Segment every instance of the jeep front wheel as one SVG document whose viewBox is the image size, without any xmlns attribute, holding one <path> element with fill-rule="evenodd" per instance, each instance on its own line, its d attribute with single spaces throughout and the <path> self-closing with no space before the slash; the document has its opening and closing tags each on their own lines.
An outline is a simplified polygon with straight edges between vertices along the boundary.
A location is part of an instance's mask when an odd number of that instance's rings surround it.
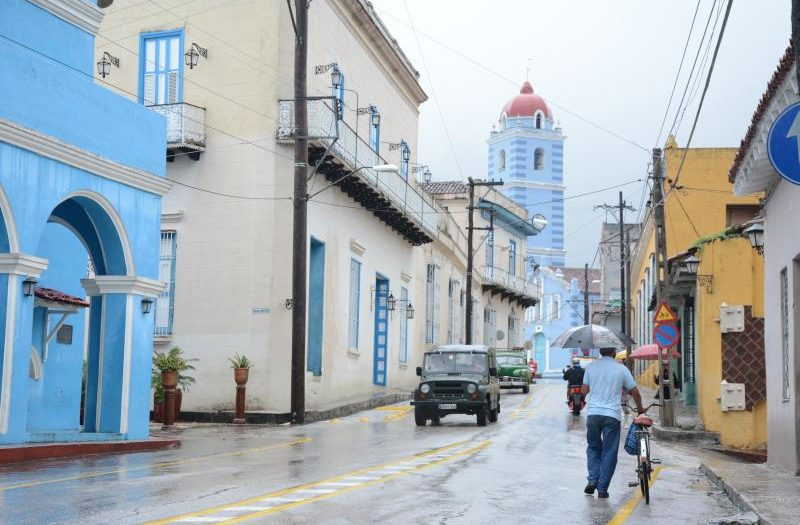
<svg viewBox="0 0 800 525">
<path fill-rule="evenodd" d="M 418 408 L 415 408 L 415 413 L 414 413 L 416 425 L 422 427 L 426 426 L 427 420 L 422 410 Z"/>
</svg>

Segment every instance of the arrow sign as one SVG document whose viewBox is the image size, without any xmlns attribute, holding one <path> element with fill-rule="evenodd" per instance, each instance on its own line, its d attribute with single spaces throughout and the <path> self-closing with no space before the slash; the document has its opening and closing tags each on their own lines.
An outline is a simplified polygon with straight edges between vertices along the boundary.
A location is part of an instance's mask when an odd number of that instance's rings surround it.
<svg viewBox="0 0 800 525">
<path fill-rule="evenodd" d="M 775 120 L 770 129 L 767 141 L 767 150 L 770 163 L 782 178 L 794 184 L 800 185 L 800 103 L 796 103 L 786 107 L 783 111 Z"/>
<path fill-rule="evenodd" d="M 676 314 L 669 306 L 666 302 L 661 302 L 654 315 L 654 323 L 672 323 L 677 322 L 678 318 Z"/>
<path fill-rule="evenodd" d="M 656 325 L 654 329 L 654 339 L 657 345 L 662 349 L 674 346 L 678 343 L 679 337 L 679 332 L 676 325 L 672 323 L 662 323 Z"/>
</svg>

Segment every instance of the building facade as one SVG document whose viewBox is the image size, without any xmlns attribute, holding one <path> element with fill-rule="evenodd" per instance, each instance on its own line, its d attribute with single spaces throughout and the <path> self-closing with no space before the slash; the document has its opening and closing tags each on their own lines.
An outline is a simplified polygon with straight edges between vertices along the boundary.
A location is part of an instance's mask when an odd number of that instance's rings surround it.
<svg viewBox="0 0 800 525">
<path fill-rule="evenodd" d="M 526 80 L 518 94 L 503 107 L 498 123 L 488 139 L 488 178 L 504 180 L 503 192 L 526 209 L 530 217 L 541 213 L 548 221 L 548 227 L 537 236 L 528 239 L 526 254 L 533 257 L 537 263 L 543 266 L 564 267 L 566 256 L 564 241 L 565 216 L 563 200 L 565 188 L 564 171 L 564 136 L 543 98 L 534 93 L 532 85 Z"/>
<path fill-rule="evenodd" d="M 540 267 L 532 274 L 536 295 L 540 300 L 538 304 L 526 312 L 525 333 L 526 341 L 531 341 L 532 356 L 537 362 L 542 375 L 554 377 L 560 376 L 562 370 L 570 361 L 573 355 L 583 354 L 573 349 L 567 349 L 551 346 L 551 342 L 568 329 L 584 324 L 585 287 L 586 276 L 583 268 Z M 600 286 L 600 270 L 590 269 L 588 273 L 589 287 L 588 299 L 590 320 L 601 305 Z"/>
<path fill-rule="evenodd" d="M 158 278 L 158 231 L 162 196 L 171 186 L 164 178 L 165 118 L 115 94 L 95 78 L 94 46 L 104 11 L 83 0 L 11 0 L 0 5 L 0 177 L 0 288 L 4 297 L 0 313 L 3 323 L 0 393 L 0 443 L 142 439 L 148 436 L 150 374 L 154 319 L 151 305 L 162 288 Z"/>
<path fill-rule="evenodd" d="M 601 230 L 601 235 L 599 255 L 601 292 L 603 306 L 599 313 L 593 321 L 598 324 L 604 325 L 616 330 L 622 330 L 622 302 L 621 271 L 620 267 L 621 255 L 619 225 L 611 223 L 603 223 Z M 641 224 L 625 224 L 624 228 L 625 236 L 624 242 L 625 250 L 624 256 L 629 258 L 639 239 L 641 228 Z M 626 287 L 630 285 L 626 278 Z M 632 329 L 627 332 L 633 333 Z M 626 268 L 626 272 L 630 271 Z"/>
<path fill-rule="evenodd" d="M 764 195 L 762 206 L 764 237 L 764 322 L 767 389 L 768 463 L 772 466 L 800 475 L 800 313 L 800 243 L 795 226 L 800 193 L 800 188 L 779 175 L 771 163 L 766 149 L 770 130 L 779 115 L 790 105 L 799 101 L 796 75 L 795 50 L 790 47 L 781 60 L 755 112 L 729 174 L 729 178 L 737 195 Z"/>
<path fill-rule="evenodd" d="M 706 430 L 718 432 L 722 445 L 740 448 L 759 448 L 764 445 L 765 427 L 765 400 L 755 395 L 747 405 L 735 410 L 723 410 L 720 400 L 725 383 L 744 383 L 740 350 L 729 339 L 751 340 L 748 351 L 756 364 L 763 350 L 757 343 L 763 336 L 756 326 L 763 321 L 761 299 L 762 289 L 758 286 L 759 264 L 737 228 L 754 217 L 757 211 L 758 198 L 734 196 L 726 176 L 736 153 L 736 148 L 679 148 L 671 136 L 663 153 L 663 173 L 666 181 L 675 180 L 681 163 L 680 185 L 674 189 L 665 181 L 663 189 L 668 269 L 664 277 L 668 303 L 676 311 L 681 335 L 677 349 L 680 357 L 671 360 L 670 366 L 681 385 L 678 401 L 696 410 Z M 640 345 L 653 344 L 654 315 L 656 307 L 655 223 L 652 209 L 647 209 L 639 242 L 632 256 L 631 269 L 631 327 L 634 340 Z M 720 320 L 729 305 L 747 311 L 750 320 L 741 327 L 747 334 L 723 332 Z M 655 388 L 656 362 L 636 362 L 640 383 Z M 764 378 L 756 366 L 751 369 L 746 388 L 751 394 L 763 389 Z"/>
</svg>

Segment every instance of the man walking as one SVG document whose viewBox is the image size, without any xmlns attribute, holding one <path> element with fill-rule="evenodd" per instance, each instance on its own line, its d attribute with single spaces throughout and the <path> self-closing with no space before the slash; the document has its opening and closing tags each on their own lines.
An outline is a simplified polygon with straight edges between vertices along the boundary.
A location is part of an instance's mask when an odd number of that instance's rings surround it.
<svg viewBox="0 0 800 525">
<path fill-rule="evenodd" d="M 588 483 L 583 491 L 590 495 L 598 490 L 598 498 L 609 498 L 608 489 L 616 467 L 620 439 L 621 423 L 620 407 L 623 389 L 633 397 L 639 413 L 643 412 L 641 396 L 633 377 L 626 367 L 615 360 L 616 348 L 600 348 L 601 358 L 587 367 L 583 381 L 583 394 L 588 394 L 587 427 L 587 451 Z"/>
</svg>

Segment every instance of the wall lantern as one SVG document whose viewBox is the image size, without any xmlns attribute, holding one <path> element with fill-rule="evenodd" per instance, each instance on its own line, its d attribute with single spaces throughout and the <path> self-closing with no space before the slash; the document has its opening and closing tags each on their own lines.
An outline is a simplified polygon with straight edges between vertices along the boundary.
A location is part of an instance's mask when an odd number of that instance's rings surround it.
<svg viewBox="0 0 800 525">
<path fill-rule="evenodd" d="M 342 74 L 338 68 L 338 66 L 334 66 L 331 75 L 331 83 L 334 88 L 339 89 L 342 84 Z"/>
<path fill-rule="evenodd" d="M 426 167 L 423 173 L 423 177 L 424 183 L 428 184 L 431 183 L 432 177 L 432 175 L 430 169 Z"/>
<path fill-rule="evenodd" d="M 370 106 L 371 120 L 371 124 L 375 127 L 376 127 L 380 126 L 381 116 L 379 112 L 378 111 L 377 107 L 373 106 Z"/>
<path fill-rule="evenodd" d="M 208 49 L 204 48 L 193 42 L 189 50 L 185 54 L 185 64 L 192 70 L 198 63 L 200 55 L 205 59 L 207 59 Z"/>
<path fill-rule="evenodd" d="M 405 141 L 401 141 L 401 146 L 402 160 L 405 162 L 409 162 L 410 158 L 410 149 Z"/>
<path fill-rule="evenodd" d="M 697 274 L 699 269 L 700 259 L 693 255 L 683 260 L 682 264 L 686 269 L 688 273 L 693 274 Z"/>
<path fill-rule="evenodd" d="M 141 301 L 141 310 L 143 314 L 148 314 L 151 312 L 154 301 L 153 299 L 145 297 Z"/>
<path fill-rule="evenodd" d="M 409 319 L 413 319 L 414 317 L 414 309 L 413 305 L 409 302 L 406 308 L 406 318 Z"/>
<path fill-rule="evenodd" d="M 110 6 L 113 2 L 113 0 L 97 0 L 96 5 L 100 8 L 106 8 Z"/>
<path fill-rule="evenodd" d="M 389 311 L 393 311 L 395 310 L 397 301 L 394 296 L 390 293 L 387 299 L 387 310 Z"/>
<path fill-rule="evenodd" d="M 37 279 L 29 277 L 24 280 L 22 284 L 23 290 L 23 295 L 30 298 L 34 293 L 35 285 L 38 283 Z"/>
<path fill-rule="evenodd" d="M 112 65 L 117 68 L 119 68 L 119 59 L 115 57 L 106 51 L 101 58 L 101 60 L 97 62 L 97 72 L 102 78 L 106 78 L 110 73 L 111 67 Z"/>
<path fill-rule="evenodd" d="M 743 231 L 747 236 L 752 246 L 757 252 L 759 255 L 763 255 L 764 251 L 764 230 L 762 222 L 755 222 Z"/>
</svg>

